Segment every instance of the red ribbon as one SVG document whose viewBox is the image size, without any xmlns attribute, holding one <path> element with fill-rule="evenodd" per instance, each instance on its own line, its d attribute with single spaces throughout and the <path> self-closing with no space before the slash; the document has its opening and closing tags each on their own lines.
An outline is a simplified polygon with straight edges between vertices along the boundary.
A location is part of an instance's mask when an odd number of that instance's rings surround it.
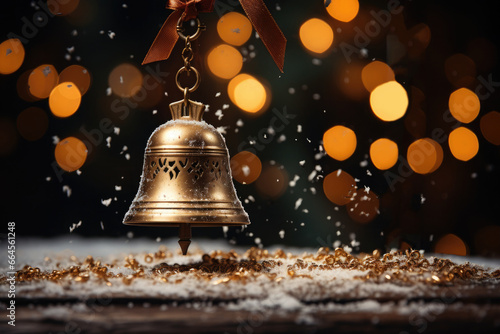
<svg viewBox="0 0 500 334">
<path fill-rule="evenodd" d="M 200 12 L 213 12 L 214 0 L 169 0 L 166 8 L 174 10 L 165 21 L 148 52 L 142 64 L 168 59 L 179 37 L 176 29 L 178 20 L 181 18 L 185 21 L 196 18 Z M 286 39 L 271 15 L 271 14 L 262 0 L 239 0 L 250 21 L 268 50 L 279 69 L 283 73 L 283 68 L 286 44 Z"/>
</svg>

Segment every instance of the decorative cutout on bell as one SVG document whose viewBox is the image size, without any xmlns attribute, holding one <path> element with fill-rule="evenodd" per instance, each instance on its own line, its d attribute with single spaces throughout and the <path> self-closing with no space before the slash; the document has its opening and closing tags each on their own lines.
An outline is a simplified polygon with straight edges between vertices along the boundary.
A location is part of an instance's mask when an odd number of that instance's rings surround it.
<svg viewBox="0 0 500 334">
<path fill-rule="evenodd" d="M 223 136 L 211 125 L 201 119 L 205 106 L 201 103 L 185 99 L 171 104 L 170 108 L 173 119 L 158 127 L 152 134 L 147 144 L 141 180 L 138 192 L 125 216 L 123 223 L 129 225 L 152 226 L 172 226 L 180 228 L 179 241 L 183 254 L 187 253 L 191 236 L 191 227 L 248 225 L 249 219 L 238 198 L 232 180 L 228 151 Z"/>
</svg>

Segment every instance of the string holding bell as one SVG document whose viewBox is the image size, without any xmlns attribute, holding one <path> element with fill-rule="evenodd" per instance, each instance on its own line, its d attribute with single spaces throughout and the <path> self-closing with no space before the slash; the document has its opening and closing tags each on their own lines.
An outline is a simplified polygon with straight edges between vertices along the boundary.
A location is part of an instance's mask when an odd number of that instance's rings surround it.
<svg viewBox="0 0 500 334">
<path fill-rule="evenodd" d="M 142 64 L 146 64 L 157 61 L 168 59 L 179 37 L 183 38 L 178 32 L 178 21 L 185 21 L 198 18 L 198 13 L 205 12 L 213 12 L 214 0 L 169 0 L 165 8 L 175 10 L 167 18 L 152 44 Z M 283 73 L 284 59 L 287 40 L 280 29 L 267 8 L 263 0 L 239 0 L 241 5 L 260 38 L 268 50 L 279 69 Z"/>
</svg>

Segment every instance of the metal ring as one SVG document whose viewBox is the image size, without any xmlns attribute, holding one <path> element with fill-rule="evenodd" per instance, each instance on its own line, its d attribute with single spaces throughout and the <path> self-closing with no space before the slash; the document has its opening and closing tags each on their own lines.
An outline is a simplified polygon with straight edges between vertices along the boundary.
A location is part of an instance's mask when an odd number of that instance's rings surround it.
<svg viewBox="0 0 500 334">
<path fill-rule="evenodd" d="M 179 82 L 179 75 L 183 72 L 188 72 L 188 74 L 191 70 L 195 73 L 196 77 L 196 81 L 194 85 L 190 88 L 188 90 L 189 94 L 190 93 L 194 91 L 199 87 L 200 81 L 200 75 L 198 71 L 197 71 L 195 67 L 190 67 L 189 71 L 185 66 L 182 66 L 177 72 L 175 78 L 176 84 L 179 89 L 179 90 L 184 91 L 185 87 L 182 87 Z"/>
<path fill-rule="evenodd" d="M 195 40 L 200 36 L 202 31 L 206 29 L 205 25 L 203 25 L 199 19 L 200 18 L 195 18 L 195 19 L 197 23 L 197 30 L 194 34 L 189 36 L 189 38 L 191 41 Z M 177 24 L 177 32 L 180 38 L 184 40 L 186 40 L 188 36 L 184 35 L 183 32 L 185 30 L 183 26 L 184 20 L 183 22 L 183 17 L 181 16 L 178 21 Z"/>
</svg>

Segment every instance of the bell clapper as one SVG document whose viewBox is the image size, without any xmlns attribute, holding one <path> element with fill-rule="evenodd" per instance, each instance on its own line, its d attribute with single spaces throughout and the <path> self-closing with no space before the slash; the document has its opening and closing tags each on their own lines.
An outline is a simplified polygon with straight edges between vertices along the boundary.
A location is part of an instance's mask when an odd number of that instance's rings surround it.
<svg viewBox="0 0 500 334">
<path fill-rule="evenodd" d="M 190 244 L 191 242 L 191 225 L 186 223 L 183 223 L 179 225 L 179 240 L 178 242 L 181 248 L 183 255 L 186 255 Z"/>
</svg>

